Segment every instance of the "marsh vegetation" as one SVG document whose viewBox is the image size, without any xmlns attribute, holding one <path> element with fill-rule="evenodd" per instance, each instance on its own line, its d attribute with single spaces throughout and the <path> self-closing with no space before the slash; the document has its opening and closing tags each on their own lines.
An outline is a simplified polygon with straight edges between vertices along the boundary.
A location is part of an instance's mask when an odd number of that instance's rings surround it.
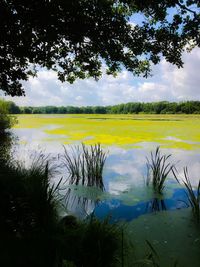
<svg viewBox="0 0 200 267">
<path fill-rule="evenodd" d="M 0 231 L 3 242 L 2 255 L 0 258 L 0 262 L 2 266 L 57 266 L 99 266 L 114 266 L 118 253 L 120 241 L 120 231 L 119 227 L 109 224 L 108 219 L 102 222 L 93 217 L 81 222 L 73 216 L 66 215 L 61 217 L 59 211 L 62 206 L 59 192 L 60 182 L 56 184 L 52 180 L 52 172 L 49 160 L 42 154 L 38 154 L 28 169 L 21 163 L 11 158 L 8 160 L 1 157 L 0 188 L 0 206 L 1 210 L 0 219 Z M 100 145 L 91 148 L 91 151 L 101 151 Z"/>
<path fill-rule="evenodd" d="M 164 186 L 165 181 L 169 175 L 171 173 L 172 173 L 175 167 L 169 160 L 171 156 L 172 155 L 162 155 L 159 147 L 157 147 L 155 152 L 151 152 L 150 158 L 147 157 L 147 165 L 146 163 L 147 169 L 147 176 L 146 183 L 148 187 L 151 183 L 152 184 L 154 191 L 161 194 L 163 190 L 165 185 Z"/>
<path fill-rule="evenodd" d="M 190 177 L 186 168 L 182 179 L 176 172 L 176 178 L 174 175 L 176 167 L 180 173 L 182 168 L 174 165 L 174 153 L 162 147 L 187 148 L 184 153 L 190 156 L 194 147 L 199 148 L 197 130 L 199 126 L 199 116 L 194 117 L 194 121 L 187 117 L 183 117 L 177 121 L 175 116 L 164 117 L 141 116 L 135 119 L 129 116 L 116 118 L 111 116 L 106 120 L 100 116 L 88 117 L 84 116 L 60 117 L 51 116 L 41 117 L 30 115 L 32 122 L 30 126 L 30 116 L 18 117 L 19 123 L 13 131 L 19 135 L 19 153 L 14 154 L 9 152 L 13 145 L 12 135 L 5 135 L 1 139 L 1 169 L 0 173 L 2 214 L 1 215 L 1 226 L 4 245 L 3 249 L 2 266 L 9 264 L 20 266 L 76 266 L 100 266 L 175 266 L 177 259 L 179 266 L 189 266 L 184 249 L 188 249 L 192 259 L 193 266 L 198 266 L 199 236 L 198 220 L 199 208 L 199 186 L 195 187 L 193 179 L 193 170 L 189 165 Z M 38 132 L 45 132 L 43 141 L 49 148 L 52 142 L 54 154 L 49 158 L 43 153 L 37 153 L 33 156 L 27 155 L 24 162 L 28 160 L 29 164 L 23 164 L 19 159 L 23 153 L 23 149 L 30 149 L 20 136 L 20 131 L 24 126 L 26 131 L 35 131 L 30 137 L 34 140 L 39 137 Z M 136 147 L 142 144 L 142 140 L 154 140 L 160 141 L 161 146 L 154 150 L 155 144 L 151 145 L 151 152 Z M 68 138 L 68 143 L 72 143 L 78 140 L 85 144 L 64 144 L 59 151 L 59 157 L 55 154 L 56 147 L 55 140 L 64 143 Z M 140 185 L 136 184 L 130 185 L 128 174 L 137 181 L 141 180 Z M 184 240 L 184 248 L 175 249 L 180 243 L 180 235 Z M 120 148 L 109 147 L 105 144 L 112 144 L 117 140 Z M 82 205 L 87 212 L 80 218 L 79 213 Z M 98 138 L 104 141 L 102 145 L 94 143 Z M 135 140 L 134 149 L 130 149 L 129 143 Z M 73 201 L 77 209 L 69 210 Z M 184 128 L 186 124 L 191 126 L 190 132 Z M 177 129 L 173 132 L 174 138 L 166 138 L 172 134 L 172 129 Z M 54 168 L 59 158 L 58 171 Z M 148 186 L 142 182 L 142 174 L 145 179 Z M 184 139 L 187 134 L 192 141 Z M 168 260 L 167 253 L 174 256 Z M 156 225 L 161 227 L 159 232 Z M 172 235 L 176 241 L 172 241 Z"/>
<path fill-rule="evenodd" d="M 181 182 L 184 184 L 185 188 L 185 192 L 187 196 L 188 201 L 188 205 L 192 207 L 192 210 L 195 221 L 199 224 L 200 222 L 200 178 L 196 186 L 192 186 L 187 167 L 184 167 L 183 171 L 184 175 L 184 178 L 181 180 L 178 176 L 176 172 L 174 172 L 174 175 L 176 179 L 179 183 Z"/>
<path fill-rule="evenodd" d="M 81 146 L 70 146 L 70 152 L 64 145 L 64 151 L 63 164 L 65 168 L 66 166 L 69 182 L 71 184 L 86 186 L 96 186 L 102 190 L 104 189 L 103 180 L 103 170 L 106 159 L 106 153 L 102 149 L 100 144 L 95 144 L 93 147 L 92 145 L 88 147 L 82 143 Z"/>
</svg>

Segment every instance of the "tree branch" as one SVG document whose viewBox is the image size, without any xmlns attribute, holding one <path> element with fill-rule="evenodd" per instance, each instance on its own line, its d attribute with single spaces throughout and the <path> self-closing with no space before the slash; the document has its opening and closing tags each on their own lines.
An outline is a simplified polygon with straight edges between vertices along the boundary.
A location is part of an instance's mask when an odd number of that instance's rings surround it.
<svg viewBox="0 0 200 267">
<path fill-rule="evenodd" d="M 197 17 L 197 13 L 194 11 L 190 9 L 186 6 L 182 4 L 179 2 L 177 2 L 178 6 L 182 8 L 183 9 L 184 9 L 193 14 L 195 18 Z"/>
</svg>

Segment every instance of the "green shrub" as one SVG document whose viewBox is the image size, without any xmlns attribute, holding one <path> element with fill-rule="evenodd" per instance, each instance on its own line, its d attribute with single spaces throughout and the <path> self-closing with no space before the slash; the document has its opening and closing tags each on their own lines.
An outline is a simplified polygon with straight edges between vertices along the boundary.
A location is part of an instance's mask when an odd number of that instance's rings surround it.
<svg viewBox="0 0 200 267">
<path fill-rule="evenodd" d="M 17 124 L 17 120 L 16 117 L 9 115 L 9 106 L 8 102 L 2 99 L 0 99 L 0 134 L 2 134 L 6 131 L 4 130 L 10 129 L 16 122 Z"/>
</svg>

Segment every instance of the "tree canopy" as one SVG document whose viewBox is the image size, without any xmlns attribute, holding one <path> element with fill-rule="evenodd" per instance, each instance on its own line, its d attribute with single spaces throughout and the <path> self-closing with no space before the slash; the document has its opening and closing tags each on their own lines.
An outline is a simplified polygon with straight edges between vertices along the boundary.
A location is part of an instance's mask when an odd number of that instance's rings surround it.
<svg viewBox="0 0 200 267">
<path fill-rule="evenodd" d="M 36 107 L 30 106 L 18 107 L 14 102 L 10 101 L 6 101 L 0 98 L 0 116 L 2 113 L 2 117 L 9 113 L 10 114 L 139 114 L 137 113 L 146 114 L 200 114 L 200 101 L 196 101 L 174 102 L 163 101 L 157 102 L 146 102 L 148 103 L 140 102 L 132 102 L 110 106 L 84 106 L 80 107 L 74 106 L 40 106 Z M 6 112 L 2 112 L 6 107 Z"/>
<path fill-rule="evenodd" d="M 196 46 L 200 47 L 200 0 L 89 0 L 75 0 L 71 1 L 63 0 L 0 0 L 0 88 L 8 95 L 23 95 L 25 92 L 21 82 L 28 79 L 30 75 L 36 75 L 39 67 L 43 67 L 56 71 L 60 80 L 72 83 L 78 78 L 83 79 L 89 77 L 100 78 L 102 73 L 102 64 L 106 65 L 106 73 L 114 75 L 124 67 L 135 75 L 142 75 L 146 77 L 151 73 L 151 65 L 158 63 L 163 56 L 167 61 L 180 67 L 184 66 L 181 56 L 186 47 L 190 50 Z M 129 19 L 136 14 L 140 14 L 140 24 L 133 25 Z"/>
</svg>

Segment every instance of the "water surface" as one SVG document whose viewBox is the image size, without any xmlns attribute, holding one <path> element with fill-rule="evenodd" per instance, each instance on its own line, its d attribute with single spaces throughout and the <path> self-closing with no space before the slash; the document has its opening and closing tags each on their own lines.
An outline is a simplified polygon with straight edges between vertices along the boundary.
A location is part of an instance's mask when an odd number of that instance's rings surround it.
<svg viewBox="0 0 200 267">
<path fill-rule="evenodd" d="M 167 181 L 162 196 L 155 195 L 151 187 L 146 187 L 146 178 L 147 174 L 146 163 L 151 151 L 155 151 L 156 146 L 160 146 L 162 154 L 171 154 L 170 161 L 175 164 L 179 174 L 180 180 L 184 178 L 183 167 L 188 166 L 189 175 L 194 186 L 198 184 L 200 169 L 200 116 L 164 115 L 90 115 L 22 115 L 18 117 L 19 123 L 13 130 L 19 139 L 16 151 L 17 158 L 25 161 L 27 165 L 31 162 L 30 154 L 41 151 L 52 156 L 54 164 L 58 164 L 64 152 L 63 145 L 69 149 L 70 145 L 79 144 L 83 141 L 86 145 L 101 143 L 104 150 L 108 153 L 103 175 L 105 191 L 94 188 L 87 188 L 80 186 L 69 186 L 65 184 L 66 188 L 61 194 L 65 195 L 68 191 L 69 197 L 65 199 L 66 209 L 62 212 L 71 213 L 83 219 L 93 212 L 99 219 L 110 218 L 110 222 L 126 222 L 128 234 L 140 247 L 145 246 L 145 239 L 150 240 L 158 249 L 165 261 L 162 266 L 169 266 L 177 257 L 182 266 L 198 266 L 200 246 L 199 235 L 200 231 L 195 229 L 191 211 L 185 190 L 182 184 L 178 184 L 171 174 Z M 186 249 L 190 250 L 189 254 L 193 257 L 193 265 L 189 265 L 188 259 L 185 258 Z M 65 180 L 67 176 L 66 169 L 61 168 L 57 175 Z M 165 248 L 170 255 L 170 259 L 164 254 Z M 182 242 L 184 242 L 184 248 L 182 248 Z M 159 234 L 157 224 L 160 228 Z"/>
</svg>

